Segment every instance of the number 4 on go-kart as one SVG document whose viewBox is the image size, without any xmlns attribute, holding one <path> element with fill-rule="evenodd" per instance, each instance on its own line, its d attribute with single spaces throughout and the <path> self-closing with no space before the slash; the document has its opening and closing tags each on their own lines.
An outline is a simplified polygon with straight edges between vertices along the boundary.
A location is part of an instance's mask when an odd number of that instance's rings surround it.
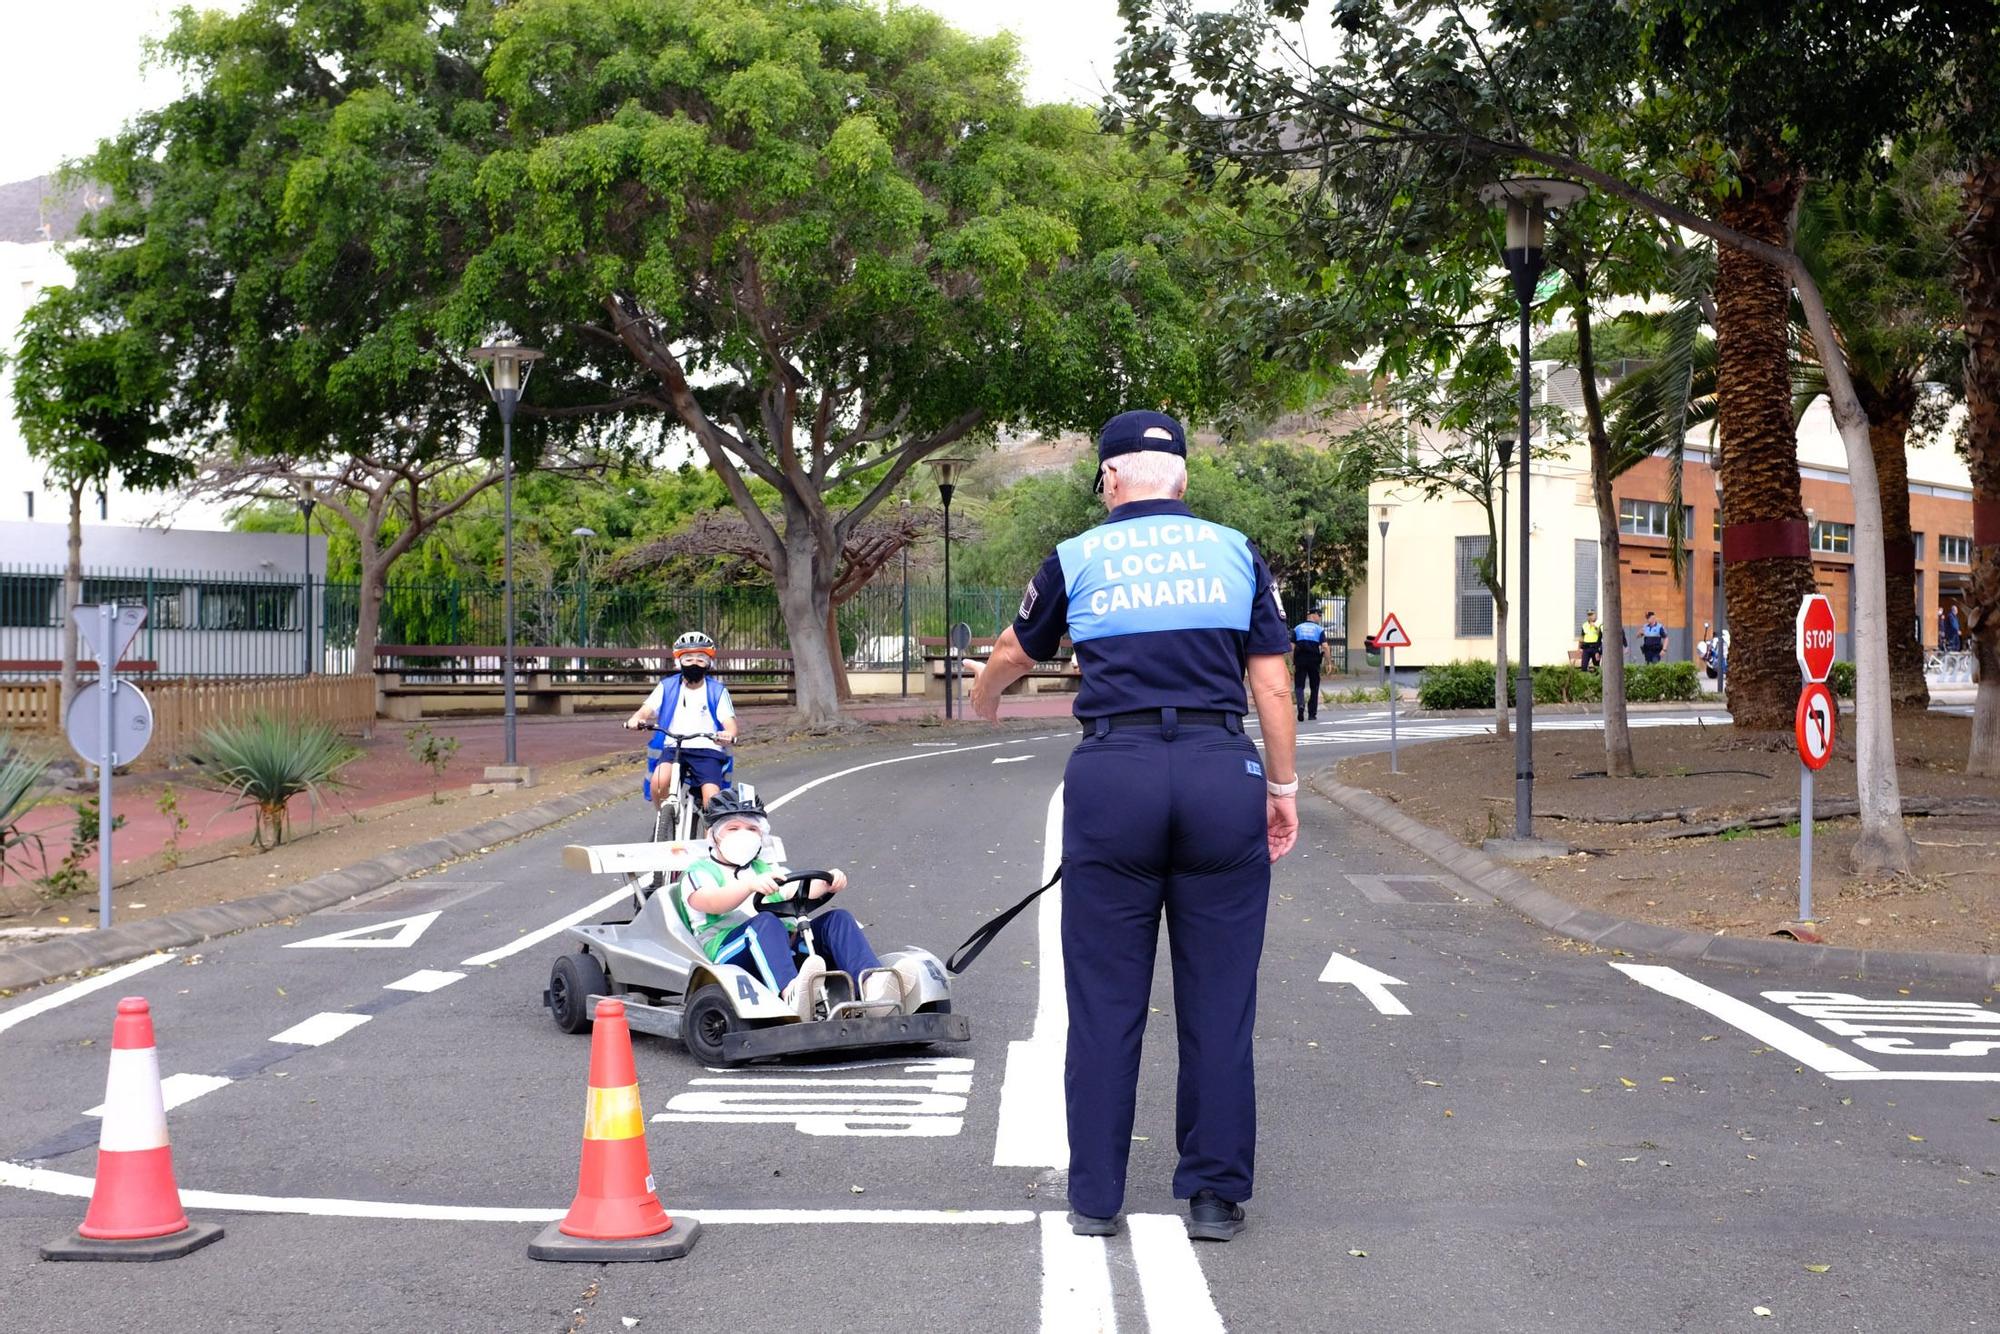
<svg viewBox="0 0 2000 1334">
<path fill-rule="evenodd" d="M 914 946 L 877 956 L 853 918 L 830 902 L 846 881 L 838 870 L 790 870 L 761 803 L 747 784 L 718 795 L 707 808 L 709 838 L 675 837 L 685 826 L 664 816 L 669 806 L 690 810 L 695 797 L 672 771 L 654 842 L 565 848 L 568 869 L 624 876 L 632 892 L 633 915 L 624 922 L 571 926 L 566 933 L 580 948 L 555 960 L 544 999 L 558 1026 L 571 1033 L 587 1031 L 597 998 L 619 997 L 633 1029 L 683 1041 L 697 1061 L 718 1066 L 789 1055 L 970 1040 L 968 1019 L 953 1012 L 947 972 L 934 954 Z"/>
</svg>

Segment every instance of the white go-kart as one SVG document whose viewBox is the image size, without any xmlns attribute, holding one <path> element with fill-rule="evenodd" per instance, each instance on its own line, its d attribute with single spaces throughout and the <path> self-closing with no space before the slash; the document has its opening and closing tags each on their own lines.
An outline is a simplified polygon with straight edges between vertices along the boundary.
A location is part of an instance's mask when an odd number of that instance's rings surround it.
<svg viewBox="0 0 2000 1334">
<path fill-rule="evenodd" d="M 681 916 L 675 895 L 686 867 L 709 854 L 707 839 L 668 839 L 658 842 L 565 847 L 563 857 L 566 869 L 625 877 L 633 892 L 633 915 L 625 922 L 571 926 L 566 934 L 579 948 L 556 959 L 543 1001 L 565 1033 L 588 1032 L 597 999 L 610 996 L 624 1001 L 629 1024 L 638 1031 L 683 1041 L 694 1058 L 708 1065 L 729 1065 L 769 1058 L 901 1045 L 966 1042 L 970 1037 L 968 1017 L 953 1013 L 948 975 L 936 956 L 915 946 L 882 954 L 883 970 L 897 975 L 901 1004 L 862 1000 L 866 978 L 828 969 L 816 982 L 812 1019 L 806 1020 L 754 971 L 708 960 Z M 825 871 L 793 871 L 782 883 L 797 889 L 783 901 L 761 904 L 759 909 L 792 919 L 810 943 L 811 914 L 831 901 L 808 897 L 812 881 L 827 879 Z M 783 864 L 783 844 L 771 837 L 766 854 Z"/>
</svg>

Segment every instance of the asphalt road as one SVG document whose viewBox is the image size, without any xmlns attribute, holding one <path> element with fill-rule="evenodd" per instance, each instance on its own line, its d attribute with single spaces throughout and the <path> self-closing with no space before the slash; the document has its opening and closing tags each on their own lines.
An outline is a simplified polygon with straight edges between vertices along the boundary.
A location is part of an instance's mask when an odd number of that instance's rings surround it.
<svg viewBox="0 0 2000 1334">
<path fill-rule="evenodd" d="M 705 1223 L 692 1257 L 661 1265 L 553 1265 L 528 1260 L 526 1244 L 574 1192 L 589 1040 L 560 1034 L 538 1004 L 557 939 L 532 936 L 618 888 L 559 868 L 563 843 L 628 841 L 644 826 L 636 801 L 391 889 L 390 897 L 221 940 L 29 1016 L 33 993 L 0 1008 L 0 1314 L 21 1329 L 599 1331 L 737 1328 L 991 1330 L 1940 1330 L 1991 1327 L 2000 1286 L 2000 1020 L 1984 995 L 1710 968 L 1670 970 L 1549 937 L 1398 845 L 1309 798 L 1299 848 L 1277 867 L 1261 986 L 1259 1184 L 1247 1232 L 1227 1247 L 1188 1243 L 1172 1196 L 1173 996 L 1161 969 L 1134 1139 L 1128 1234 L 1108 1243 L 1073 1239 L 1061 1224 L 1060 971 L 1029 912 L 957 984 L 975 1039 L 962 1049 L 840 1064 L 709 1072 L 676 1045 L 640 1036 L 637 1056 L 652 1164 L 668 1207 Z M 795 865 L 840 864 L 854 881 L 844 898 L 879 945 L 922 944 L 940 953 L 1042 880 L 1052 810 L 1073 734 L 860 748 L 756 772 Z M 41 1263 L 35 1248 L 75 1226 L 88 1191 L 114 1000 L 125 993 L 152 1000 L 169 1087 L 176 1166 L 192 1212 L 227 1225 L 224 1240 L 183 1260 L 148 1267 Z M 1386 744 L 1385 717 L 1346 714 L 1308 728 L 1304 766 Z M 372 925 L 394 946 L 290 945 Z M 1467 726 L 1454 720 L 1407 726 L 1412 740 Z"/>
</svg>

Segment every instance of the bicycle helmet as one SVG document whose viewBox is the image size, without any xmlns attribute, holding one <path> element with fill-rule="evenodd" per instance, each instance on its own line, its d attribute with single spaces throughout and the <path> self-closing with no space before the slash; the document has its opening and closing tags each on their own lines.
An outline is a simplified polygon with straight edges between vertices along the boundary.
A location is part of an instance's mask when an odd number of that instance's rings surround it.
<svg viewBox="0 0 2000 1334">
<path fill-rule="evenodd" d="M 724 789 L 711 799 L 702 812 L 705 822 L 711 827 L 725 819 L 734 818 L 753 818 L 768 828 L 768 814 L 760 798 L 753 796 L 744 796 L 735 789 Z"/>
<path fill-rule="evenodd" d="M 677 661 L 685 656 L 694 655 L 704 656 L 713 661 L 716 656 L 716 646 L 713 638 L 698 630 L 691 630 L 680 635 L 674 642 L 672 649 L 673 658 Z"/>
</svg>

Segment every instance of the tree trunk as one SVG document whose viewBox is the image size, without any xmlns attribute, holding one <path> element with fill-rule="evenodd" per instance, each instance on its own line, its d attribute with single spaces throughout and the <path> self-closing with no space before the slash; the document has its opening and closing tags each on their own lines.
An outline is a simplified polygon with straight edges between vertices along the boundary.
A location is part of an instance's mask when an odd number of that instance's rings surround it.
<svg viewBox="0 0 2000 1334">
<path fill-rule="evenodd" d="M 798 720 L 803 727 L 817 731 L 831 730 L 841 724 L 840 687 L 835 666 L 836 656 L 829 651 L 828 630 L 831 614 L 832 561 L 821 561 L 810 518 L 788 496 L 784 563 L 776 577 L 778 598 L 791 651 Z"/>
<path fill-rule="evenodd" d="M 1868 417 L 1869 440 L 1881 492 L 1891 707 L 1900 710 L 1927 711 L 1930 699 L 1923 668 L 1920 610 L 1915 603 L 1915 556 L 1910 517 L 1906 448 L 1914 402 L 1914 387 L 1898 384 L 1881 393 L 1857 381 L 1856 388 Z"/>
<path fill-rule="evenodd" d="M 1729 522 L 1724 534 L 1725 589 L 1731 632 L 1728 701 L 1736 728 L 1758 731 L 1790 730 L 1800 681 L 1792 642 L 1798 605 L 1815 587 L 1804 520 L 1788 364 L 1789 280 L 1785 274 L 1735 248 L 1722 246 L 1717 254 L 1717 379 L 1722 485 Z M 1789 247 L 1792 210 L 1800 188 L 1796 176 L 1766 186 L 1751 182 L 1721 207 L 1720 222 L 1778 247 Z"/>
<path fill-rule="evenodd" d="M 1618 515 L 1610 471 L 1611 447 L 1595 382 L 1589 298 L 1581 283 L 1572 283 L 1579 295 L 1574 307 L 1578 338 L 1578 363 L 1590 445 L 1591 477 L 1599 531 L 1599 622 L 1616 641 L 1616 653 L 1608 647 L 1600 663 L 1607 774 L 1612 777 L 1634 777 L 1635 771 L 1625 694 L 1624 627 Z"/>
<path fill-rule="evenodd" d="M 82 483 L 72 483 L 68 489 L 68 533 L 63 595 L 60 679 L 60 716 L 65 719 L 78 690 L 79 632 L 76 609 L 82 598 L 82 530 L 81 511 Z"/>
<path fill-rule="evenodd" d="M 825 622 L 827 646 L 835 681 L 838 700 L 843 704 L 851 703 L 854 697 L 846 671 L 838 624 L 838 606 L 832 603 L 829 590 L 829 604 Z"/>
<path fill-rule="evenodd" d="M 1988 154 L 1975 161 L 1964 179 L 1965 217 L 1958 234 L 1959 280 L 1966 313 L 1965 331 L 1968 350 L 1965 384 L 1968 411 L 1966 450 L 1973 488 L 1973 566 L 1971 591 L 1963 619 L 1977 664 L 1978 691 L 1966 773 L 2000 778 L 2000 155 Z"/>
<path fill-rule="evenodd" d="M 1510 695 L 1508 644 L 1508 609 L 1505 599 L 1496 594 L 1494 599 L 1495 665 L 1494 689 L 1495 693 L 1495 735 L 1499 740 L 1511 737 L 1509 705 Z"/>
<path fill-rule="evenodd" d="M 357 619 L 353 660 L 349 673 L 356 675 L 372 676 L 375 669 L 374 657 L 378 642 L 381 613 L 386 593 L 386 576 L 389 563 L 364 545 L 362 552 L 357 597 Z"/>
</svg>

